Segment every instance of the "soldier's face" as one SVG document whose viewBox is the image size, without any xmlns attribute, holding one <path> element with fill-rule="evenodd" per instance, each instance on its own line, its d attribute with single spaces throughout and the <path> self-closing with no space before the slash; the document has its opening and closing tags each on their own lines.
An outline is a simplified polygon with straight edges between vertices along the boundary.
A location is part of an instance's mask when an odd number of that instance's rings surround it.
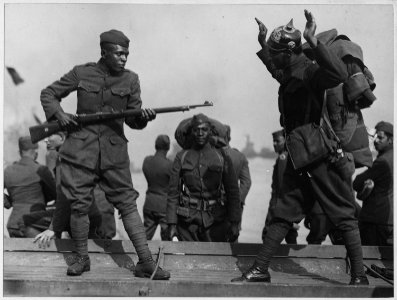
<svg viewBox="0 0 397 300">
<path fill-rule="evenodd" d="M 285 143 L 285 138 L 282 136 L 278 136 L 274 138 L 273 139 L 273 143 L 274 151 L 277 153 L 282 153 L 280 152 L 284 151 Z"/>
<path fill-rule="evenodd" d="M 208 123 L 204 123 L 197 125 L 192 128 L 192 132 L 194 139 L 195 142 L 197 146 L 203 146 L 208 143 L 210 135 L 210 128 Z"/>
<path fill-rule="evenodd" d="M 118 73 L 123 71 L 125 67 L 129 53 L 129 52 L 128 48 L 119 45 L 113 44 L 105 44 L 107 45 L 102 48 L 102 59 L 103 57 L 105 63 L 110 70 L 111 72 Z"/>
<path fill-rule="evenodd" d="M 48 139 L 46 141 L 47 145 L 47 149 L 56 149 L 62 145 L 64 141 L 64 140 L 59 134 L 55 134 L 48 137 Z"/>
<path fill-rule="evenodd" d="M 392 138 L 387 137 L 387 136 L 384 131 L 377 131 L 376 136 L 374 143 L 375 149 L 379 152 L 381 152 L 393 142 Z"/>
</svg>

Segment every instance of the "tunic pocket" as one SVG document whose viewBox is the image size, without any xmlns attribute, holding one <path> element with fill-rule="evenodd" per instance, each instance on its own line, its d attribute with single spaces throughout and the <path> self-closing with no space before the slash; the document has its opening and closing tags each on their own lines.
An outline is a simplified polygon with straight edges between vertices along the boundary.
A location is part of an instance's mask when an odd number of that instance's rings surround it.
<svg viewBox="0 0 397 300">
<path fill-rule="evenodd" d="M 131 88 L 117 87 L 112 87 L 111 90 L 112 95 L 111 100 L 111 106 L 117 110 L 121 110 L 126 109 L 127 105 L 127 101 L 131 92 Z"/>
<path fill-rule="evenodd" d="M 129 88 L 120 88 L 112 87 L 111 90 L 113 95 L 116 95 L 122 97 L 129 95 L 131 93 L 131 89 Z"/>
<path fill-rule="evenodd" d="M 78 85 L 78 89 L 81 89 L 89 93 L 98 93 L 100 91 L 101 87 L 99 85 L 86 81 L 80 81 Z"/>
</svg>

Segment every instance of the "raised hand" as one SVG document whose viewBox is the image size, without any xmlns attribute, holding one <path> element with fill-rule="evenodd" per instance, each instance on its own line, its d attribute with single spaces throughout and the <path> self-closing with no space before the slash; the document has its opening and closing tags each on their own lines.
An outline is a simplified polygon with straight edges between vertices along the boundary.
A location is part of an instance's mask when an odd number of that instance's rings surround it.
<svg viewBox="0 0 397 300">
<path fill-rule="evenodd" d="M 313 48 L 317 46 L 317 38 L 315 37 L 316 27 L 317 27 L 315 19 L 312 13 L 306 10 L 304 10 L 305 15 L 307 22 L 306 21 L 306 26 L 304 31 L 303 36 L 310 45 Z"/>
<path fill-rule="evenodd" d="M 266 39 L 267 31 L 268 31 L 266 27 L 259 19 L 255 18 L 256 21 L 259 26 L 259 30 L 258 39 L 259 44 L 263 47 L 262 48 L 266 47 Z"/>
</svg>

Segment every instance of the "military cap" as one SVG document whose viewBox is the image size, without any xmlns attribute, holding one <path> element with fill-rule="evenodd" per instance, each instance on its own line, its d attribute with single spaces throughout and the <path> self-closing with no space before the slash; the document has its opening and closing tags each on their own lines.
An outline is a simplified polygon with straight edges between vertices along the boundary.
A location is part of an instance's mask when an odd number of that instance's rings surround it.
<svg viewBox="0 0 397 300">
<path fill-rule="evenodd" d="M 24 137 L 20 137 L 18 142 L 19 146 L 19 150 L 21 151 L 25 151 L 31 149 L 38 149 L 38 145 L 37 143 L 33 144 L 31 140 L 30 136 L 22 136 Z"/>
<path fill-rule="evenodd" d="M 170 140 L 168 136 L 169 135 L 160 135 L 156 138 L 155 143 L 155 149 L 158 150 L 169 150 L 170 148 Z"/>
<path fill-rule="evenodd" d="M 191 122 L 191 126 L 194 127 L 204 123 L 210 123 L 210 122 L 209 118 L 205 115 L 201 113 L 200 114 L 194 115 Z"/>
<path fill-rule="evenodd" d="M 284 129 L 280 130 L 279 130 L 272 133 L 273 138 L 278 138 L 276 137 L 280 136 L 284 137 L 285 135 Z"/>
<path fill-rule="evenodd" d="M 129 46 L 129 42 L 130 40 L 120 31 L 112 29 L 106 32 L 103 32 L 100 36 L 100 44 L 106 43 L 110 43 L 120 45 L 120 46 L 128 48 Z"/>
<path fill-rule="evenodd" d="M 377 125 L 376 123 L 375 129 L 378 131 L 382 131 L 389 135 L 393 136 L 393 125 L 391 123 L 383 121 L 380 121 Z"/>
<path fill-rule="evenodd" d="M 289 23 L 284 26 L 280 26 L 273 30 L 267 42 L 268 45 L 271 50 L 276 51 L 294 50 L 301 47 L 301 32 L 293 26 L 293 19 L 291 19 Z"/>
</svg>

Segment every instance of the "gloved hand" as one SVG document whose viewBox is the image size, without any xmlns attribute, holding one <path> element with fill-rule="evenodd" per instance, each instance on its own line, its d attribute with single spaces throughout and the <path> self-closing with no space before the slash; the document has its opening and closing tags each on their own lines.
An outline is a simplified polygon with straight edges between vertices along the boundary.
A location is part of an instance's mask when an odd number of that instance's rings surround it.
<svg viewBox="0 0 397 300">
<path fill-rule="evenodd" d="M 310 46 L 311 48 L 315 48 L 317 45 L 317 38 L 315 37 L 316 27 L 316 22 L 313 14 L 305 9 L 304 12 L 306 19 L 307 20 L 305 29 L 303 33 L 303 36 Z"/>
<path fill-rule="evenodd" d="M 239 235 L 239 223 L 233 222 L 229 224 L 231 225 L 230 226 L 228 232 L 226 236 L 226 241 L 231 243 L 236 241 L 238 239 Z"/>
<path fill-rule="evenodd" d="M 268 45 L 266 43 L 266 39 L 267 31 L 268 31 L 266 27 L 259 19 L 255 18 L 256 21 L 259 26 L 259 28 L 258 41 L 262 48 L 264 48 Z"/>
<path fill-rule="evenodd" d="M 173 237 L 178 235 L 177 234 L 176 224 L 169 224 L 167 228 L 167 237 L 169 241 L 172 241 Z"/>
</svg>

